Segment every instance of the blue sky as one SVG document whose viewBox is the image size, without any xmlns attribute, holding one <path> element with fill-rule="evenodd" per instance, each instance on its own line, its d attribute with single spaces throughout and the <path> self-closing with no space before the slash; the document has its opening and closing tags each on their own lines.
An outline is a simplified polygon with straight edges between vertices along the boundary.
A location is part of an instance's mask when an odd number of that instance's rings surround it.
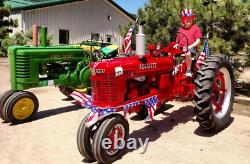
<svg viewBox="0 0 250 164">
<path fill-rule="evenodd" d="M 115 2 L 123 8 L 130 13 L 134 13 L 135 14 L 137 13 L 137 9 L 144 7 L 144 4 L 148 2 L 148 0 L 112 0 Z"/>
</svg>

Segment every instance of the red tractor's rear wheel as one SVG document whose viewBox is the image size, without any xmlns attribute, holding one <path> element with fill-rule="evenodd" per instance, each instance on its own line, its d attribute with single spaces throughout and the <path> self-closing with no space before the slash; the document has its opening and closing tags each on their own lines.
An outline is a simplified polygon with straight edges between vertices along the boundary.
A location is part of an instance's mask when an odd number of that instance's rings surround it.
<svg viewBox="0 0 250 164">
<path fill-rule="evenodd" d="M 230 120 L 230 116 L 234 100 L 234 87 L 233 83 L 234 81 L 234 77 L 233 70 L 227 58 L 223 55 L 219 55 L 217 56 L 211 56 L 206 59 L 204 64 L 202 64 L 201 69 L 197 72 L 197 76 L 195 80 L 194 101 L 196 118 L 199 123 L 201 127 L 207 130 L 212 130 L 216 131 L 220 130 L 224 128 L 229 124 Z"/>
</svg>

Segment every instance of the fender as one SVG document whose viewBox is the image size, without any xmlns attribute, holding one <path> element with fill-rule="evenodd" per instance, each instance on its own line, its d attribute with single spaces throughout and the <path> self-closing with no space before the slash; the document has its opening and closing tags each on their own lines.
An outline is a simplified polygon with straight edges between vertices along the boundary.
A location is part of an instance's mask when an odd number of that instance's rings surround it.
<svg viewBox="0 0 250 164">
<path fill-rule="evenodd" d="M 85 66 L 80 72 L 79 78 L 82 83 L 85 87 L 89 87 L 90 85 L 90 71 L 89 66 Z"/>
</svg>

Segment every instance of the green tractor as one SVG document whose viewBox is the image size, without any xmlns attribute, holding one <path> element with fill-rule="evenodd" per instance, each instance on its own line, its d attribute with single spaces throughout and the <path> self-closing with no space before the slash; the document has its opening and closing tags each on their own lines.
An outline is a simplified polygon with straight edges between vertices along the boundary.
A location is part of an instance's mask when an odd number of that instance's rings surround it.
<svg viewBox="0 0 250 164">
<path fill-rule="evenodd" d="M 97 61 L 102 59 L 115 57 L 118 53 L 118 46 L 112 45 L 111 44 L 98 41 L 89 40 L 81 43 L 80 44 L 70 45 L 46 46 L 47 40 L 46 42 L 47 27 L 40 27 L 41 39 L 42 37 L 41 46 L 37 47 L 37 43 L 32 46 L 12 46 L 8 49 L 10 69 L 11 89 L 3 93 L 0 97 L 0 116 L 5 122 L 9 122 L 15 124 L 26 122 L 32 119 L 32 117 L 38 112 L 39 104 L 37 97 L 32 93 L 25 90 L 32 88 L 42 87 L 55 85 L 59 87 L 60 91 L 67 96 L 73 91 L 77 90 L 81 92 L 90 92 L 90 83 L 89 79 L 90 75 L 89 64 L 93 61 Z M 37 42 L 38 32 L 33 36 L 34 42 Z M 33 30 L 34 33 L 39 30 Z"/>
</svg>

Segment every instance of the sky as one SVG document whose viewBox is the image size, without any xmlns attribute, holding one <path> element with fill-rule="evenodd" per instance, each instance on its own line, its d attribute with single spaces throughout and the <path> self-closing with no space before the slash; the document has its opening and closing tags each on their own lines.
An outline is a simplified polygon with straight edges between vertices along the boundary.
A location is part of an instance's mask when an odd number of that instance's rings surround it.
<svg viewBox="0 0 250 164">
<path fill-rule="evenodd" d="M 115 2 L 124 9 L 130 13 L 137 14 L 137 9 L 144 7 L 144 4 L 147 3 L 148 0 L 112 0 Z"/>
</svg>

